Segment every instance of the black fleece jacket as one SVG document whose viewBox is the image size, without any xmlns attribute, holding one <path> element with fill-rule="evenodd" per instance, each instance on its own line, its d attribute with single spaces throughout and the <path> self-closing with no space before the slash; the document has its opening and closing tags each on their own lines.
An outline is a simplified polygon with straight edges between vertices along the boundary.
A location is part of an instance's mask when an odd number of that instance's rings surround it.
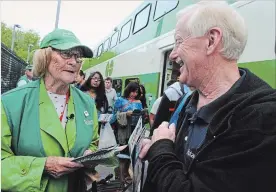
<svg viewBox="0 0 276 192">
<path fill-rule="evenodd" d="M 215 114 L 208 127 L 206 138 L 197 155 L 189 166 L 184 164 L 180 154 L 181 149 L 183 149 L 183 134 L 186 130 L 180 127 L 187 120 L 187 114 L 185 114 L 185 106 L 180 114 L 178 121 L 176 143 L 165 139 L 158 141 L 151 146 L 146 157 L 149 161 L 147 177 L 143 192 L 276 192 L 276 91 L 272 89 L 269 85 L 246 69 L 242 69 L 246 71 L 246 77 L 237 89 L 225 99 L 225 103 Z"/>
</svg>

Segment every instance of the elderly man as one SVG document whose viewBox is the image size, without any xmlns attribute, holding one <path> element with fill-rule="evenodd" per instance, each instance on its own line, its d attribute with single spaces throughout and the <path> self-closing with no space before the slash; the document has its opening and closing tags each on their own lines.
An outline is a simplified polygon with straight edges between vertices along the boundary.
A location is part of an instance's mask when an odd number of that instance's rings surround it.
<svg viewBox="0 0 276 192">
<path fill-rule="evenodd" d="M 226 4 L 218 2 L 200 2 L 179 12 L 175 33 L 175 47 L 170 56 L 171 59 L 182 65 L 181 69 L 180 82 L 196 88 L 195 92 L 190 96 L 179 115 L 176 127 L 164 122 L 155 130 L 151 140 L 144 140 L 140 157 L 150 160 L 144 191 L 171 192 L 274 192 L 276 188 L 276 102 L 276 93 L 269 85 L 246 69 L 238 68 L 237 62 L 245 47 L 247 39 L 247 32 L 243 18 L 231 7 Z"/>
<path fill-rule="evenodd" d="M 25 75 L 21 76 L 17 83 L 17 87 L 24 85 L 32 81 L 33 78 L 32 65 L 27 65 L 25 68 Z"/>
</svg>

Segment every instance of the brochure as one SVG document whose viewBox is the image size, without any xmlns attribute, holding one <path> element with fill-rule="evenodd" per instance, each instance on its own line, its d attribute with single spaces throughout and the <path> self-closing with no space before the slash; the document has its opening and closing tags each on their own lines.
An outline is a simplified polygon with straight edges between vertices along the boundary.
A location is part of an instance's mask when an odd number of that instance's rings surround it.
<svg viewBox="0 0 276 192">
<path fill-rule="evenodd" d="M 121 151 L 128 146 L 112 146 L 114 147 L 104 148 L 92 153 L 79 157 L 72 160 L 74 162 L 82 163 L 84 166 L 91 167 L 99 165 L 104 165 L 108 167 L 110 166 L 111 167 L 118 165 L 118 158 L 115 156 Z"/>
</svg>

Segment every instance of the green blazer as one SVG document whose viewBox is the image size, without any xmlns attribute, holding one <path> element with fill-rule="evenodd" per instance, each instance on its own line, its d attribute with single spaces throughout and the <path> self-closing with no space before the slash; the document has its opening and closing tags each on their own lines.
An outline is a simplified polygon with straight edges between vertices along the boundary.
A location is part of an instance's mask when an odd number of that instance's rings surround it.
<svg viewBox="0 0 276 192">
<path fill-rule="evenodd" d="M 98 131 L 97 111 L 93 100 L 87 95 L 78 90 L 74 86 L 70 86 L 70 97 L 68 105 L 68 114 L 74 114 L 75 118 L 68 120 L 65 130 L 62 126 L 57 113 L 53 104 L 47 93 L 43 80 L 38 80 L 12 90 L 2 95 L 1 118 L 1 156 L 2 172 L 1 189 L 5 191 L 34 191 L 65 192 L 68 188 L 68 174 L 58 179 L 53 178 L 43 171 L 47 156 L 76 157 L 83 155 L 84 151 L 88 149 L 95 151 L 97 148 L 97 143 L 99 138 Z"/>
</svg>

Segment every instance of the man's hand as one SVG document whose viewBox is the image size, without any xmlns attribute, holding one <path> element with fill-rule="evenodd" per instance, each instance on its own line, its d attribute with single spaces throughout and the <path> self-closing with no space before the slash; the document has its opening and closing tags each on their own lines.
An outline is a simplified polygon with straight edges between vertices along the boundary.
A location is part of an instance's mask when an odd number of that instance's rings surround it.
<svg viewBox="0 0 276 192">
<path fill-rule="evenodd" d="M 60 157 L 56 157 L 50 156 L 51 157 L 47 157 L 45 165 L 45 168 L 44 168 L 47 173 L 55 178 L 57 178 L 61 177 L 61 176 L 72 172 L 82 167 L 83 167 L 83 165 L 75 162 L 72 162 L 73 158 Z"/>
<path fill-rule="evenodd" d="M 156 142 L 157 141 L 163 139 L 169 139 L 173 141 L 174 143 L 175 139 L 175 124 L 171 124 L 170 127 L 168 122 L 162 122 L 162 123 L 158 128 L 154 130 L 152 138 L 152 143 Z"/>
<path fill-rule="evenodd" d="M 142 142 L 141 150 L 139 156 L 141 159 L 145 157 L 148 151 L 152 144 L 159 140 L 164 139 L 169 139 L 173 141 L 174 143 L 175 139 L 175 129 L 176 129 L 174 124 L 171 124 L 170 127 L 168 122 L 163 122 L 158 128 L 154 130 L 153 135 L 151 140 L 147 139 L 144 139 Z"/>
<path fill-rule="evenodd" d="M 141 143 L 142 147 L 141 145 L 141 150 L 139 154 L 139 156 L 142 160 L 146 155 L 147 153 L 152 144 L 152 141 L 149 139 L 143 139 Z"/>
</svg>

